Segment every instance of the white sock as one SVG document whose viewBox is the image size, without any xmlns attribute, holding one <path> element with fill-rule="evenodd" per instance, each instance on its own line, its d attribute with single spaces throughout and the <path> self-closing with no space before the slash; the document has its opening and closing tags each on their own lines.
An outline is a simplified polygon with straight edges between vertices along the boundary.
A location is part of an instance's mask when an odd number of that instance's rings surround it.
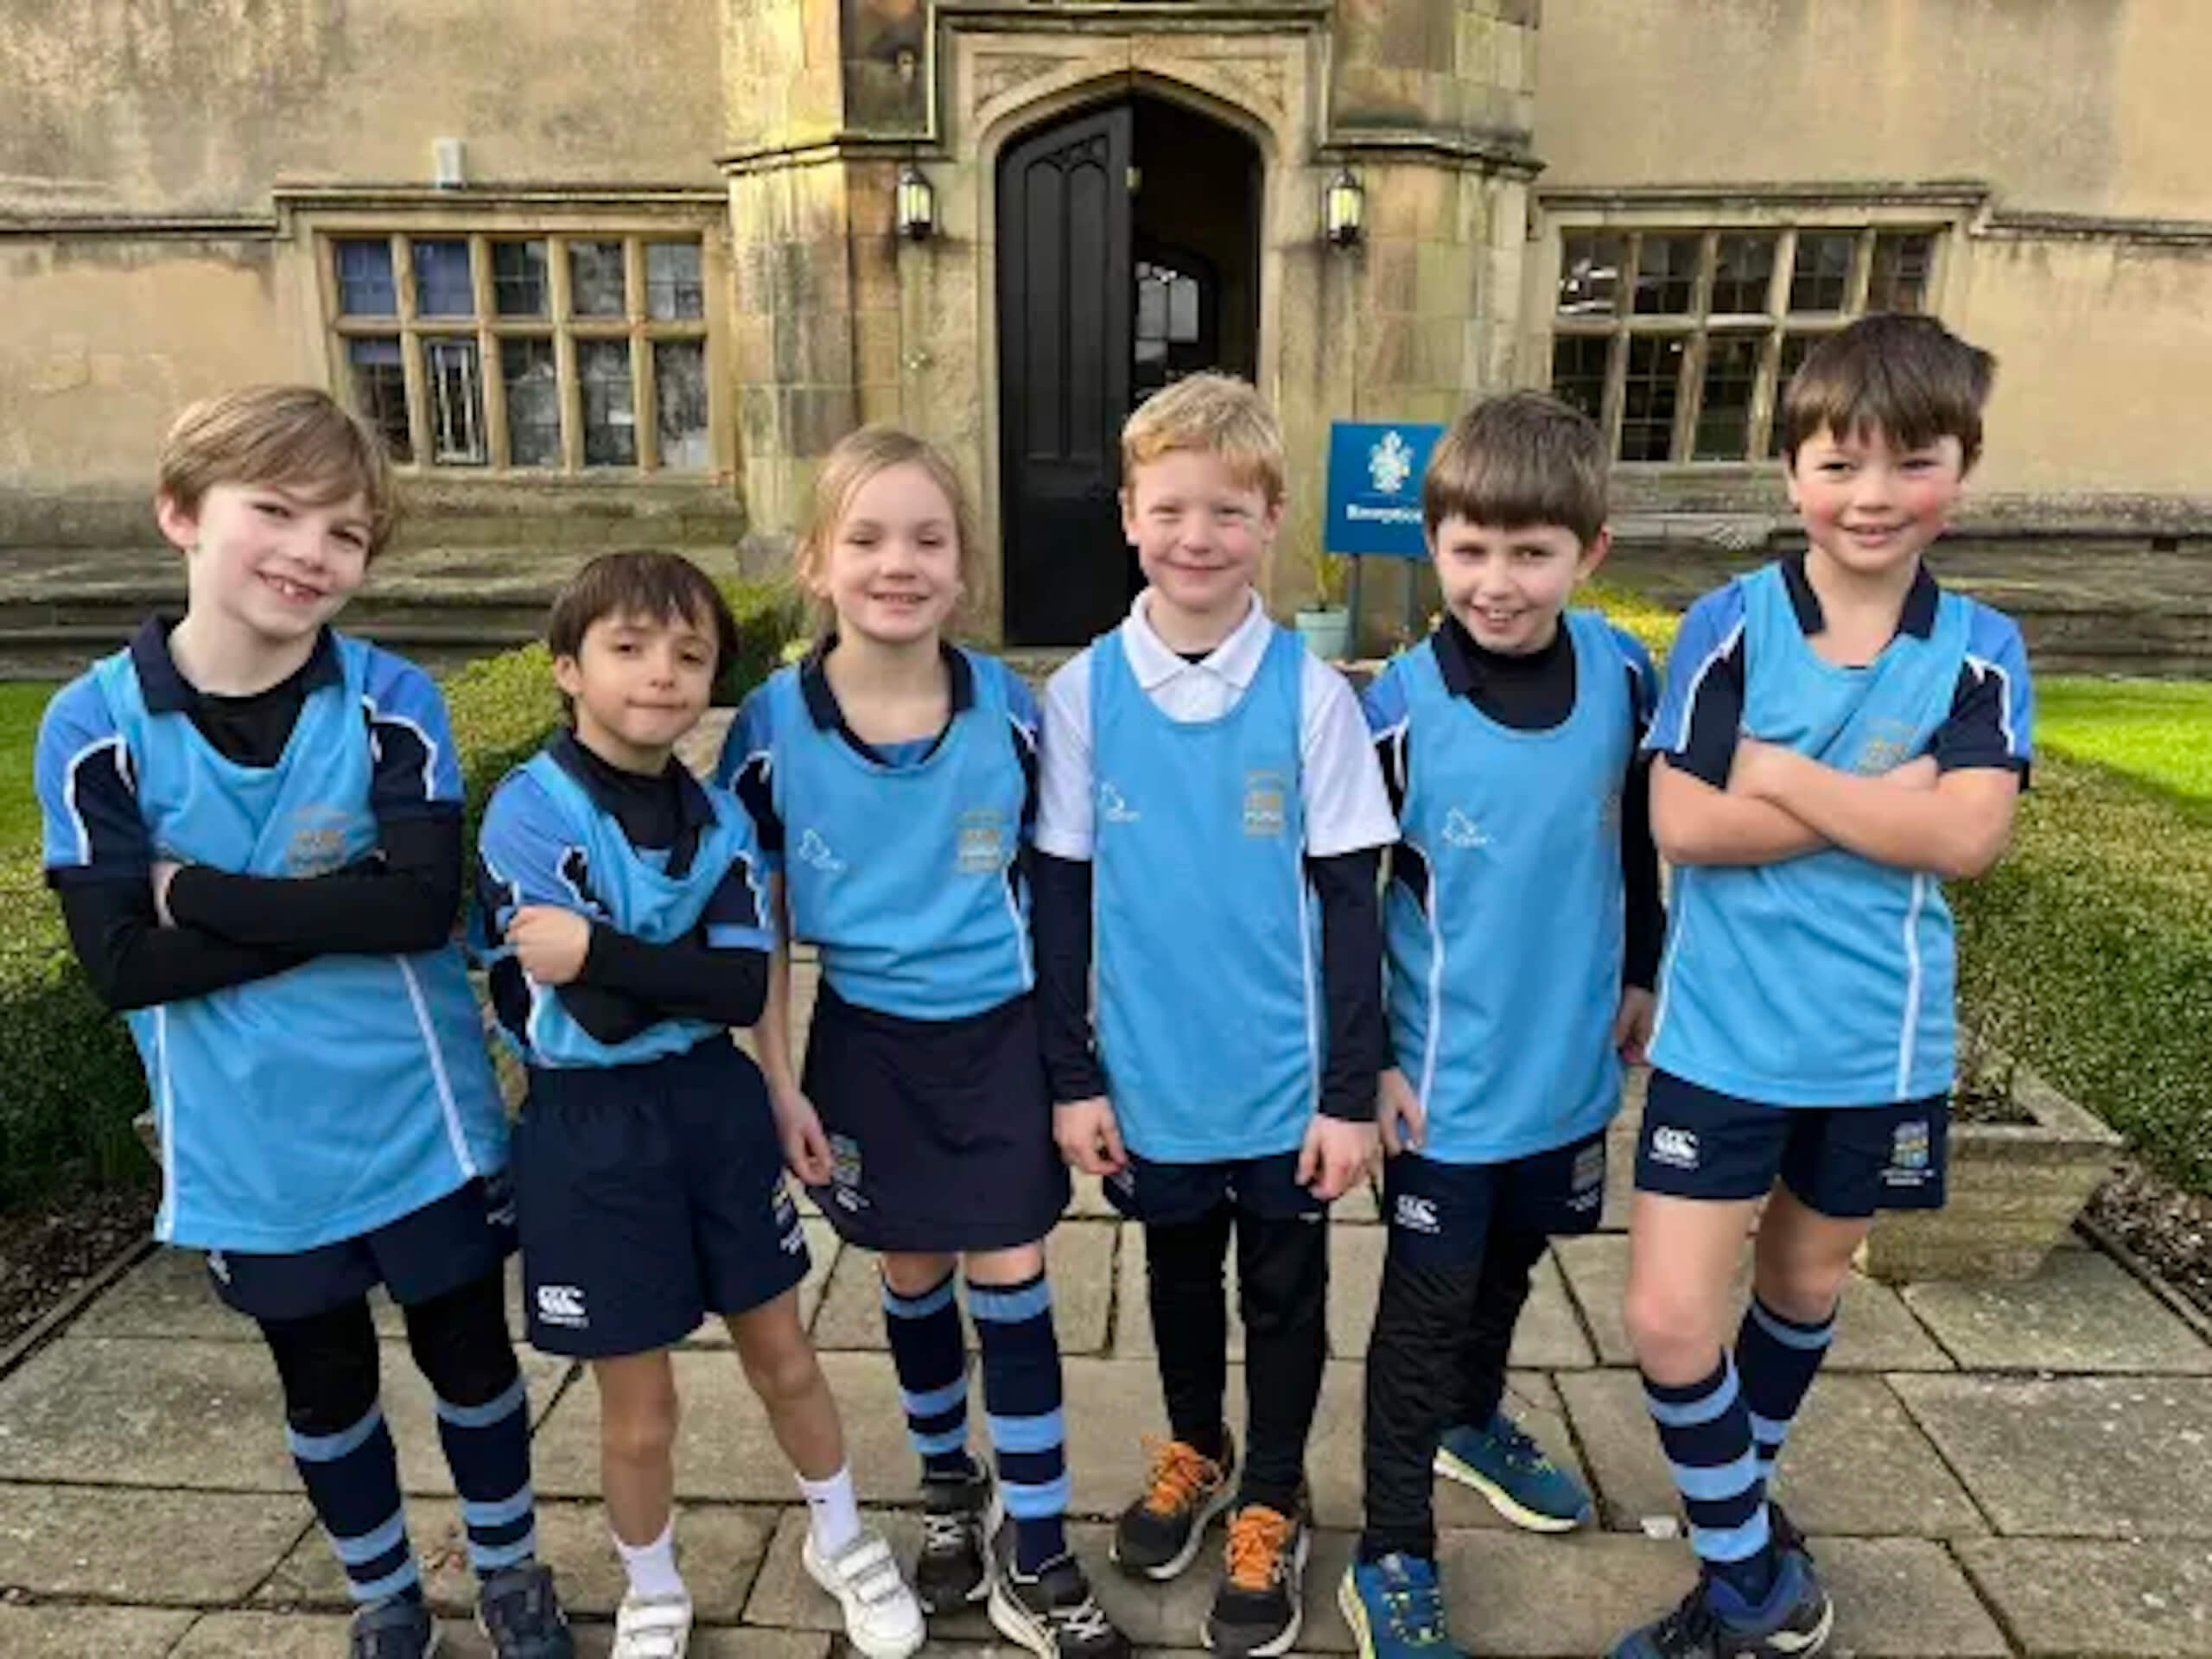
<svg viewBox="0 0 2212 1659">
<path fill-rule="evenodd" d="M 626 1573 L 631 1592 L 643 1599 L 680 1599 L 688 1593 L 676 1564 L 673 1545 L 673 1517 L 656 1540 L 641 1546 L 632 1546 L 616 1536 L 614 1541 Z"/>
<path fill-rule="evenodd" d="M 849 1464 L 822 1480 L 813 1480 L 795 1472 L 795 1478 L 810 1509 L 812 1535 L 818 1553 L 832 1556 L 847 1546 L 861 1532 L 861 1522 Z"/>
</svg>

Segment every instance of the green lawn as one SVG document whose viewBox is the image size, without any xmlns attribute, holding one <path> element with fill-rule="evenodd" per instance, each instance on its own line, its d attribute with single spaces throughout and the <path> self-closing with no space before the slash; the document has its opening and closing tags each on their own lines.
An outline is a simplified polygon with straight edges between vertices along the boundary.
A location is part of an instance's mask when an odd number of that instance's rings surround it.
<svg viewBox="0 0 2212 1659">
<path fill-rule="evenodd" d="M 2037 746 L 2103 765 L 2179 798 L 2212 806 L 2212 683 L 2110 679 L 2088 677 L 2055 676 L 2037 680 Z"/>
<path fill-rule="evenodd" d="M 55 687 L 40 683 L 0 683 L 0 853 L 35 847 L 39 833 L 39 811 L 33 791 L 32 760 L 40 715 Z"/>
</svg>

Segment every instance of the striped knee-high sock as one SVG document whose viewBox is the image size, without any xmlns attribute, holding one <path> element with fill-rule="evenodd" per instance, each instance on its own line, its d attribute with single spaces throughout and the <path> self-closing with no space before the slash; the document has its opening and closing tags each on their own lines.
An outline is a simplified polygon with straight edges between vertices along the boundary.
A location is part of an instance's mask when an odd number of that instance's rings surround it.
<svg viewBox="0 0 2212 1659">
<path fill-rule="evenodd" d="M 1681 1386 L 1659 1383 L 1647 1375 L 1643 1378 L 1646 1401 L 1688 1516 L 1693 1547 L 1700 1560 L 1753 1605 L 1763 1599 L 1772 1580 L 1773 1564 L 1764 1485 L 1753 1446 L 1750 1416 L 1731 1357 L 1724 1354 L 1715 1371 L 1698 1382 Z"/>
<path fill-rule="evenodd" d="M 1760 1475 L 1770 1478 L 1799 1408 L 1831 1346 L 1836 1325 L 1836 1308 L 1818 1323 L 1806 1324 L 1784 1318 L 1754 1296 L 1749 1304 L 1738 1335 L 1734 1360 L 1750 1416 Z"/>
<path fill-rule="evenodd" d="M 1041 1274 L 1020 1284 L 1007 1286 L 968 1285 L 968 1300 L 981 1347 L 986 1414 L 1006 1510 L 1014 1522 L 1015 1567 L 1022 1573 L 1033 1573 L 1067 1550 L 1064 1520 L 1071 1491 L 1065 1456 L 1062 1371 L 1048 1281 Z"/>
<path fill-rule="evenodd" d="M 419 1568 L 406 1533 L 394 1446 L 379 1405 L 373 1402 L 361 1419 L 347 1428 L 327 1434 L 308 1434 L 287 1427 L 289 1445 L 319 1520 L 346 1573 L 350 1594 L 356 1602 L 370 1605 L 401 1594 L 420 1595 Z"/>
<path fill-rule="evenodd" d="M 511 1383 L 493 1398 L 480 1404 L 462 1405 L 437 1398 L 438 1432 L 461 1502 L 472 1565 L 480 1577 L 534 1557 L 537 1547 L 534 1501 L 530 1471 L 528 1402 L 525 1384 L 518 1371 Z"/>
<path fill-rule="evenodd" d="M 886 1330 L 904 1405 L 910 1441 L 922 1461 L 925 1477 L 964 1477 L 976 1467 L 967 1450 L 968 1414 L 967 1360 L 953 1275 L 950 1271 L 939 1284 L 913 1297 L 902 1295 L 885 1281 L 882 1291 Z"/>
</svg>

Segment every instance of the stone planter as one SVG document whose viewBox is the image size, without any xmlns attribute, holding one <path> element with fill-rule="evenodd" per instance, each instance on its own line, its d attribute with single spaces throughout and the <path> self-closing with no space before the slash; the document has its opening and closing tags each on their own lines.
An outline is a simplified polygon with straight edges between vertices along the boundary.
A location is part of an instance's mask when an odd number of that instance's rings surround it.
<svg viewBox="0 0 2212 1659">
<path fill-rule="evenodd" d="M 2031 1123 L 1954 1122 L 1950 1129 L 1948 1204 L 1942 1211 L 1889 1212 L 1880 1217 L 1866 1246 L 1866 1271 L 1891 1283 L 1936 1279 L 2025 1277 L 2033 1274 L 2050 1250 L 2063 1242 L 2088 1198 L 2116 1166 L 2123 1144 L 2120 1135 L 2023 1067 L 2012 1073 L 2012 1103 L 2034 1120 Z"/>
</svg>

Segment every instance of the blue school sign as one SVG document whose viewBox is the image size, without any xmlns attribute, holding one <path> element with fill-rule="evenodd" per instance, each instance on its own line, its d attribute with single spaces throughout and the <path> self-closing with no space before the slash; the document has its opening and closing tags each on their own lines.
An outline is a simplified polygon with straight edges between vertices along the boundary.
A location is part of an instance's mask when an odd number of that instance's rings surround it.
<svg viewBox="0 0 2212 1659">
<path fill-rule="evenodd" d="M 1445 429 L 1427 423 L 1332 423 L 1325 548 L 1329 553 L 1420 558 L 1425 556 L 1421 512 L 1421 483 L 1431 451 Z"/>
</svg>

